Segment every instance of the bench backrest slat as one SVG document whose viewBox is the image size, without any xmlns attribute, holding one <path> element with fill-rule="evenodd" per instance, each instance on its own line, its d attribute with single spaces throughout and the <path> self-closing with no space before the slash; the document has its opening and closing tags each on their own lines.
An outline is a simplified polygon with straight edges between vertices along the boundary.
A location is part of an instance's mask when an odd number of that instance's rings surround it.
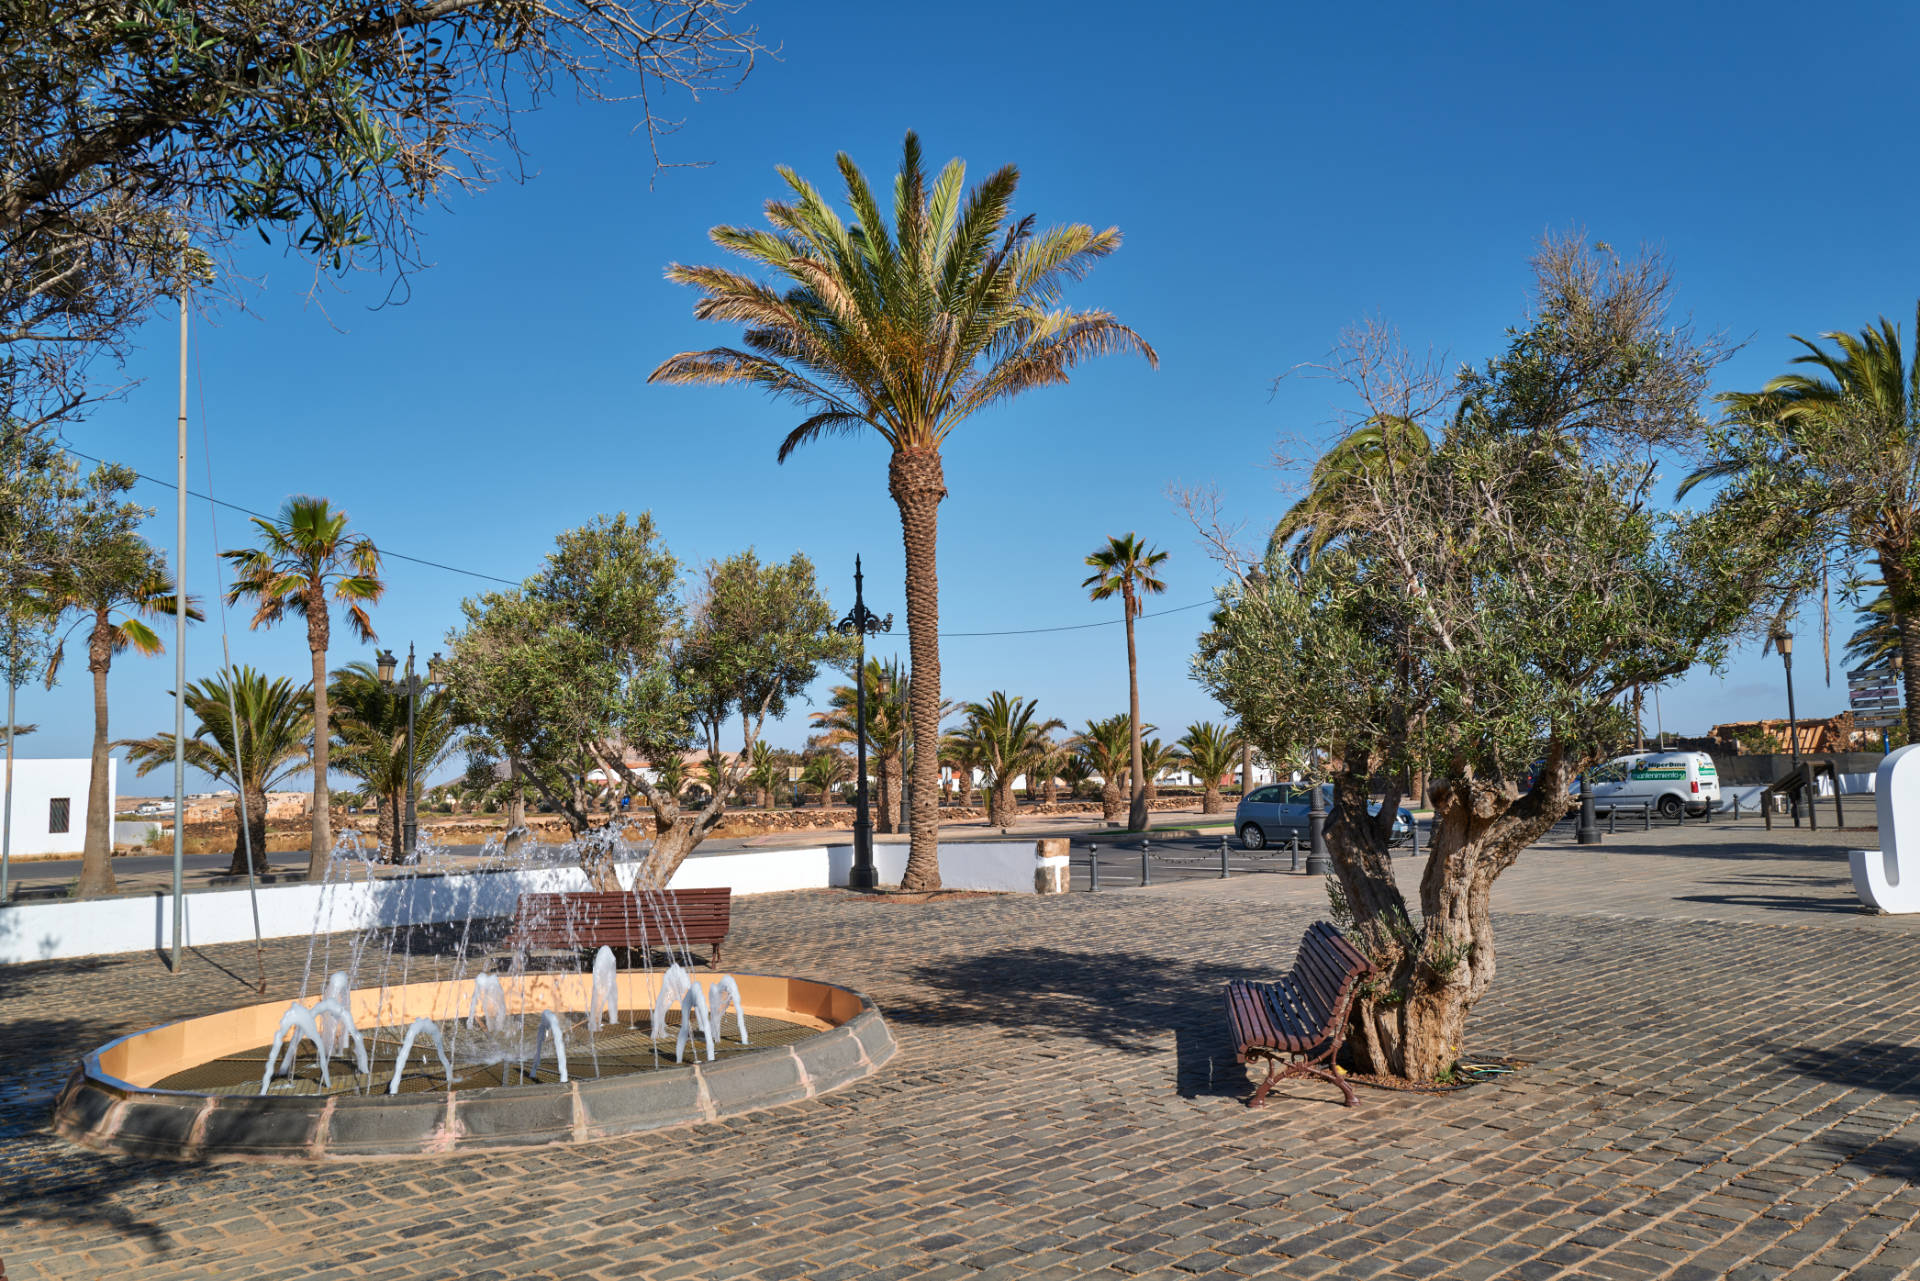
<svg viewBox="0 0 1920 1281">
<path fill-rule="evenodd" d="M 1309 1006 L 1312 1022 L 1322 1026 L 1330 1024 L 1349 998 L 1352 986 L 1373 969 L 1369 961 L 1329 922 L 1315 922 L 1306 932 L 1300 944 L 1292 974 L 1295 986 Z"/>
<path fill-rule="evenodd" d="M 730 927 L 730 888 L 671 890 L 642 896 L 622 891 L 524 894 L 516 905 L 514 936 L 533 943 L 587 941 L 597 942 L 668 943 L 680 941 L 711 942 L 724 938 Z"/>
</svg>

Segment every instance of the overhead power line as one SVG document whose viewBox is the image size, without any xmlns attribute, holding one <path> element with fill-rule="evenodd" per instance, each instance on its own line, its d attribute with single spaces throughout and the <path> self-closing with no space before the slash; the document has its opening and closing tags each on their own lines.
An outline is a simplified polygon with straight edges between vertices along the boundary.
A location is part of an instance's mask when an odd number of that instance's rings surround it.
<svg viewBox="0 0 1920 1281">
<path fill-rule="evenodd" d="M 1070 625 L 981 631 L 942 631 L 940 639 L 981 638 L 1068 632 L 1121 625 L 1125 618 Z M 522 585 L 521 581 L 475 571 L 396 551 L 376 543 L 380 555 L 481 580 L 517 587 Z M 259 519 L 273 520 L 272 515 L 189 489 L 188 496 Z M 1156 618 L 1213 605 L 1214 601 L 1210 599 L 1167 609 L 1138 615 L 1139 619 Z M 170 490 L 177 489 L 176 483 L 136 471 L 139 480 Z M 63 451 L 75 457 L 99 464 L 108 461 L 62 444 Z"/>
<path fill-rule="evenodd" d="M 971 632 L 940 632 L 941 638 L 991 637 L 1074 631 L 1120 625 L 1126 620 L 1122 618 L 1082 624 L 1047 627 Z M 1136 615 L 1138 619 L 1154 618 L 1187 611 L 1216 604 L 1210 599 L 1164 610 Z"/>
<path fill-rule="evenodd" d="M 452 566 L 444 563 L 395 551 L 375 543 L 381 555 L 466 576 L 516 587 L 521 585 L 520 581 Z M 265 513 L 188 489 L 189 496 L 260 519 L 271 520 L 276 519 Z M 135 471 L 135 475 L 142 480 L 170 490 L 178 489 L 173 482 Z M 62 444 L 63 451 L 76 457 L 97 463 L 103 463 L 107 461 Z"/>
</svg>

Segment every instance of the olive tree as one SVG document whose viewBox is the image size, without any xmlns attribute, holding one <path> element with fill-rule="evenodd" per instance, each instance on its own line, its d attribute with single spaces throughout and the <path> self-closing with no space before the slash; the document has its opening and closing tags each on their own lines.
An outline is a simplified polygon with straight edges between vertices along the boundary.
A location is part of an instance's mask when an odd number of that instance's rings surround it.
<svg viewBox="0 0 1920 1281">
<path fill-rule="evenodd" d="M 1767 556 L 1718 517 L 1656 511 L 1648 449 L 1671 433 L 1694 431 L 1714 347 L 1667 318 L 1669 279 L 1654 261 L 1612 262 L 1579 245 L 1557 241 L 1541 251 L 1536 313 L 1511 333 L 1506 352 L 1429 396 L 1420 375 L 1366 341 L 1338 362 L 1362 401 L 1361 429 L 1391 417 L 1419 427 L 1430 447 L 1389 451 L 1383 465 L 1350 467 L 1333 483 L 1321 472 L 1317 518 L 1270 545 L 1256 567 L 1239 566 L 1195 658 L 1197 674 L 1269 760 L 1301 760 L 1335 784 L 1326 838 L 1335 869 L 1329 892 L 1378 971 L 1356 1001 L 1351 1045 L 1366 1071 L 1431 1081 L 1452 1065 L 1470 1012 L 1495 977 L 1490 895 L 1497 877 L 1566 813 L 1575 776 L 1626 737 L 1622 693 L 1723 659 L 1730 639 L 1755 618 L 1771 582 Z M 1428 769 L 1434 823 L 1414 915 L 1397 886 L 1388 845 L 1403 778 Z M 1377 815 L 1369 815 L 1369 794 L 1386 792 Z"/>
<path fill-rule="evenodd" d="M 130 0 L 0 0 L 0 96 L 7 123 L 0 131 L 0 409 L 29 421 L 51 421 L 103 394 L 91 364 L 124 356 L 132 331 L 184 283 L 219 290 L 239 276 L 223 264 L 236 233 L 284 243 L 326 277 L 369 268 L 402 279 L 419 264 L 419 220 L 453 191 L 483 187 L 521 169 L 515 117 L 557 91 L 630 104 L 650 141 L 673 129 L 668 98 L 729 90 L 749 72 L 760 47 L 741 0 L 457 0 L 394 4 L 373 0 Z"/>
<path fill-rule="evenodd" d="M 749 551 L 706 567 L 690 600 L 683 592 L 679 562 L 657 537 L 650 517 L 619 514 L 562 534 L 544 569 L 518 589 L 466 602 L 467 626 L 450 637 L 449 685 L 461 717 L 478 728 L 485 741 L 581 835 L 593 828 L 591 771 L 624 782 L 651 809 L 657 830 L 640 872 L 643 883 L 662 885 L 722 818 L 728 795 L 743 776 L 767 717 L 782 715 L 826 662 L 843 662 L 848 644 L 830 631 L 831 610 L 804 555 L 768 566 Z M 717 783 L 697 806 L 683 805 L 679 793 L 645 766 L 679 758 L 697 745 L 705 749 Z M 603 842 L 583 842 L 583 866 L 602 888 L 614 885 Z M 737 715 L 742 723 L 743 752 L 735 758 L 722 750 L 721 734 Z"/>
</svg>

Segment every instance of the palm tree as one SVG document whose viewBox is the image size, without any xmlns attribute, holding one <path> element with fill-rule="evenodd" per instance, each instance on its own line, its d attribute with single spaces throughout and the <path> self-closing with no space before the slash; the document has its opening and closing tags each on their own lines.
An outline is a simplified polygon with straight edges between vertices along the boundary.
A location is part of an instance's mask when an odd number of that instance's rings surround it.
<svg viewBox="0 0 1920 1281">
<path fill-rule="evenodd" d="M 1112 538 L 1084 560 L 1094 571 L 1082 584 L 1096 603 L 1120 595 L 1123 600 L 1128 663 L 1130 719 L 1134 727 L 1140 726 L 1137 655 L 1134 622 L 1142 611 L 1144 595 L 1164 593 L 1166 584 L 1155 573 L 1169 554 L 1151 549 L 1131 532 L 1123 538 Z M 1132 792 L 1128 822 L 1129 830 L 1146 830 L 1148 808 L 1145 784 L 1151 781 L 1143 769 L 1140 731 L 1136 728 L 1132 736 L 1131 755 Z"/>
<path fill-rule="evenodd" d="M 1311 472 L 1306 493 L 1282 516 L 1269 539 L 1269 556 L 1294 541 L 1292 555 L 1296 566 L 1308 563 L 1342 535 L 1354 529 L 1349 513 L 1363 508 L 1351 501 L 1351 492 L 1364 485 L 1396 483 L 1396 476 L 1431 454 L 1433 444 L 1423 428 L 1410 417 L 1378 413 L 1363 421 L 1317 460 Z"/>
<path fill-rule="evenodd" d="M 759 802 L 762 808 L 772 808 L 780 783 L 785 776 L 779 753 L 769 744 L 761 739 L 754 743 L 750 758 L 747 780 L 759 793 Z"/>
<path fill-rule="evenodd" d="M 938 505 L 946 495 L 941 447 L 952 432 L 978 411 L 1034 388 L 1065 383 L 1076 365 L 1099 354 L 1133 351 L 1158 365 L 1151 346 L 1105 311 L 1064 309 L 1060 292 L 1120 245 L 1119 231 L 1076 224 L 1037 230 L 1033 219 L 1011 214 L 1019 171 L 1007 165 L 964 194 L 965 167 L 955 159 L 929 185 L 917 136 L 906 134 L 890 227 L 863 173 L 844 152 L 837 161 L 854 221 L 848 226 L 813 186 L 789 169 L 780 169 L 794 199 L 767 204 L 771 231 L 720 225 L 710 233 L 715 243 L 767 275 L 765 279 L 720 267 L 670 266 L 667 277 L 701 291 L 696 317 L 746 325 L 745 347 L 679 353 L 660 364 L 649 380 L 695 384 L 744 383 L 795 403 L 808 413 L 779 446 L 779 459 L 821 436 L 875 431 L 890 448 L 889 491 L 901 515 L 904 542 L 914 738 L 925 745 L 938 742 L 941 716 L 936 557 Z M 915 890 L 938 888 L 938 753 L 914 756 L 912 845 L 902 885 Z"/>
<path fill-rule="evenodd" d="M 1147 802 L 1158 798 L 1158 780 L 1161 775 L 1182 768 L 1184 764 L 1184 759 L 1178 747 L 1172 743 L 1163 743 L 1157 738 L 1148 738 L 1141 745 L 1144 783 L 1141 790 Z"/>
<path fill-rule="evenodd" d="M 1889 665 L 1900 652 L 1900 638 L 1891 618 L 1891 599 L 1878 580 L 1868 580 L 1863 586 L 1881 586 L 1882 590 L 1858 609 L 1858 629 L 1848 638 L 1845 654 L 1847 660 L 1869 668 Z"/>
<path fill-rule="evenodd" d="M 902 764 L 910 729 L 910 680 L 898 660 L 868 659 L 863 672 L 866 702 L 867 748 L 874 767 L 877 832 L 891 833 L 899 831 L 901 812 L 899 786 Z M 819 741 L 831 744 L 854 744 L 857 733 L 857 692 L 853 684 L 832 687 L 827 710 L 810 714 L 812 721 L 824 731 Z"/>
<path fill-rule="evenodd" d="M 1875 557 L 1888 598 L 1888 614 L 1902 654 L 1907 731 L 1920 742 L 1920 358 L 1908 359 L 1898 326 L 1883 318 L 1857 335 L 1834 331 L 1820 335 L 1834 349 L 1795 334 L 1792 339 L 1806 349 L 1790 363 L 1808 368 L 1774 377 L 1758 393 L 1724 392 L 1718 399 L 1730 410 L 1711 461 L 1685 479 L 1675 497 L 1710 479 L 1732 482 L 1716 501 L 1758 528 L 1770 523 L 1821 556 L 1849 559 L 1863 553 Z"/>
<path fill-rule="evenodd" d="M 1078 749 L 1092 773 L 1100 776 L 1103 821 L 1111 822 L 1122 814 L 1124 790 L 1129 774 L 1134 738 L 1129 717 L 1123 713 L 1089 723 L 1076 739 Z"/>
<path fill-rule="evenodd" d="M 187 686 L 185 702 L 198 724 L 184 745 L 185 763 L 235 787 L 236 837 L 229 873 L 244 874 L 249 846 L 254 871 L 267 870 L 267 793 L 311 764 L 311 692 L 282 677 L 269 680 L 263 673 L 246 666 Z M 170 731 L 143 739 L 119 741 L 141 777 L 173 762 L 176 739 Z M 235 713 L 238 717 L 238 769 L 235 765 Z"/>
<path fill-rule="evenodd" d="M 977 745 L 957 733 L 942 735 L 940 742 L 940 761 L 954 770 L 956 789 L 956 803 L 963 808 L 971 805 L 974 786 L 974 771 L 981 767 Z"/>
<path fill-rule="evenodd" d="M 655 782 L 670 796 L 678 800 L 684 790 L 687 780 L 687 774 L 684 759 L 678 755 L 673 755 L 653 766 Z"/>
<path fill-rule="evenodd" d="M 1239 752 L 1241 744 L 1238 734 L 1230 728 L 1208 721 L 1200 721 L 1190 725 L 1185 736 L 1179 742 L 1184 764 L 1203 781 L 1202 813 L 1207 814 L 1221 813 L 1224 808 L 1221 792 L 1221 779 L 1233 768 L 1235 755 Z"/>
<path fill-rule="evenodd" d="M 852 775 L 852 765 L 846 756 L 837 750 L 830 748 L 819 752 L 808 759 L 803 767 L 801 782 L 820 791 L 822 808 L 830 805 L 834 788 Z"/>
<path fill-rule="evenodd" d="M 1072 740 L 1062 740 L 1046 735 L 1036 741 L 1032 759 L 1027 770 L 1027 794 L 1034 804 L 1052 804 L 1055 799 L 1056 780 L 1074 754 Z"/>
<path fill-rule="evenodd" d="M 323 878 L 331 852 L 329 784 L 331 727 L 327 667 L 331 620 L 329 596 L 343 605 L 351 632 L 364 644 L 376 639 L 366 607 L 377 603 L 384 592 L 379 551 L 368 537 L 348 533 L 348 516 L 322 498 L 298 495 L 286 499 L 277 518 L 254 517 L 260 546 L 220 553 L 235 566 L 236 576 L 228 591 L 229 604 L 250 598 L 257 604 L 251 627 L 271 626 L 289 613 L 306 621 L 314 692 L 315 746 L 312 779 L 312 834 L 309 859 L 309 877 Z"/>
<path fill-rule="evenodd" d="M 1047 738 L 1055 730 L 1064 728 L 1062 721 L 1037 719 L 1037 701 L 1010 697 L 1002 691 L 994 691 L 985 703 L 968 703 L 964 708 L 967 720 L 956 736 L 976 750 L 981 765 L 988 773 L 990 785 L 988 823 L 993 826 L 1009 826 L 1015 816 L 1014 781 L 1021 773 L 1028 771 L 1045 751 Z"/>
<path fill-rule="evenodd" d="M 460 746 L 460 728 L 453 715 L 450 691 L 423 689 L 413 710 L 411 740 L 405 690 L 380 680 L 375 666 L 358 660 L 334 672 L 329 694 L 338 711 L 334 727 L 335 747 L 334 768 L 359 781 L 378 804 L 377 839 L 389 862 L 399 862 L 405 856 L 401 834 L 410 773 L 420 780 Z"/>
<path fill-rule="evenodd" d="M 75 513 L 67 555 L 47 574 L 42 591 L 49 615 L 75 619 L 54 647 L 47 665 L 46 682 L 50 688 L 58 676 L 68 637 L 84 627 L 93 686 L 93 732 L 85 838 L 77 895 L 86 898 L 112 893 L 117 888 L 111 864 L 112 843 L 108 772 L 111 767 L 108 707 L 108 677 L 114 656 L 129 649 L 148 657 L 164 652 L 164 644 L 144 619 L 177 613 L 176 588 L 161 556 L 140 535 L 136 526 L 150 513 L 144 507 L 119 501 L 119 495 L 132 486 L 132 472 L 104 464 L 88 479 L 86 497 Z M 197 620 L 203 616 L 188 598 L 187 617 Z"/>
</svg>

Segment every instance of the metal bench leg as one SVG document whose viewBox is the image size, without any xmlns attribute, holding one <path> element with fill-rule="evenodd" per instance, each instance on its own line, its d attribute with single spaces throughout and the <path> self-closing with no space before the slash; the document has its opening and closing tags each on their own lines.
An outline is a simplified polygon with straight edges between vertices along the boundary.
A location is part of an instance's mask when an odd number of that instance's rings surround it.
<svg viewBox="0 0 1920 1281">
<path fill-rule="evenodd" d="M 1292 1062 L 1279 1074 L 1283 1078 L 1294 1076 L 1314 1076 L 1338 1086 L 1343 1096 L 1345 1107 L 1353 1107 L 1357 1105 L 1357 1097 L 1349 1084 L 1341 1074 L 1317 1065 L 1303 1062 Z"/>
<path fill-rule="evenodd" d="M 1257 1087 L 1247 1106 L 1251 1109 L 1260 1107 L 1274 1084 L 1281 1074 L 1282 1064 L 1276 1059 L 1269 1059 L 1269 1069 L 1266 1076 Z"/>
</svg>

